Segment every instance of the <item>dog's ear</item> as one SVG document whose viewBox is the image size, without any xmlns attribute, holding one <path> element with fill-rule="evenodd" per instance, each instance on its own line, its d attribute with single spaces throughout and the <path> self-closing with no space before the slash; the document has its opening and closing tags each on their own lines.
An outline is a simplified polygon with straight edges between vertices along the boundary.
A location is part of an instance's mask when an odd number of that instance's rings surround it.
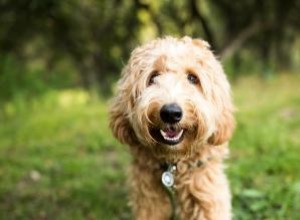
<svg viewBox="0 0 300 220">
<path fill-rule="evenodd" d="M 209 49 L 210 48 L 210 44 L 206 41 L 199 39 L 193 39 L 192 43 L 196 46 L 201 47 L 199 48 L 204 48 Z"/>
<path fill-rule="evenodd" d="M 208 140 L 208 143 L 214 145 L 220 145 L 226 142 L 231 138 L 235 125 L 235 121 L 233 115 L 232 110 L 226 109 L 224 109 L 221 114 L 221 115 L 216 123 L 216 131 L 212 134 Z"/>
<path fill-rule="evenodd" d="M 183 41 L 185 43 L 191 43 L 193 41 L 191 37 L 187 36 L 185 36 L 181 38 L 180 41 Z"/>
<path fill-rule="evenodd" d="M 201 39 L 192 39 L 192 38 L 188 36 L 185 36 L 181 38 L 181 42 L 182 41 L 189 44 L 190 43 L 194 45 L 195 46 L 199 47 L 201 49 L 208 49 L 210 48 L 210 44 L 206 41 Z"/>
<path fill-rule="evenodd" d="M 110 109 L 110 127 L 114 135 L 121 143 L 126 144 L 132 144 L 135 140 L 134 136 L 134 132 L 124 111 L 118 100 L 118 98 L 116 98 L 113 102 L 113 103 Z"/>
<path fill-rule="evenodd" d="M 209 100 L 212 100 L 212 104 L 215 108 L 216 117 L 215 118 L 216 122 L 215 123 L 215 130 L 208 140 L 208 143 L 214 145 L 220 145 L 228 141 L 231 137 L 233 133 L 235 126 L 235 122 L 233 114 L 235 110 L 234 106 L 232 102 L 230 85 L 221 65 L 221 64 L 214 56 L 211 52 L 210 55 L 206 55 L 210 57 L 211 62 L 206 65 L 211 65 L 207 68 L 210 75 L 210 84 L 212 85 L 210 91 L 208 92 L 209 96 Z"/>
<path fill-rule="evenodd" d="M 130 123 L 129 118 L 129 112 L 131 112 L 132 106 L 133 101 L 131 95 L 132 91 L 128 86 L 133 84 L 127 81 L 130 81 L 128 74 L 125 72 L 129 71 L 127 65 L 123 70 L 121 78 L 118 83 L 117 92 L 116 97 L 112 101 L 109 112 L 110 118 L 110 127 L 115 137 L 122 143 L 131 145 L 136 142 L 136 137 L 133 129 Z"/>
</svg>

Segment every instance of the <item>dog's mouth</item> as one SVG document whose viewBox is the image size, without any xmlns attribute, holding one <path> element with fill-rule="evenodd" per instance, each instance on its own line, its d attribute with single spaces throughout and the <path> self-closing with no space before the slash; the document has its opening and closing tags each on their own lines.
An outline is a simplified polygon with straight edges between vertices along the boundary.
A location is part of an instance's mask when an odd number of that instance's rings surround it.
<svg viewBox="0 0 300 220">
<path fill-rule="evenodd" d="M 150 130 L 150 132 L 152 136 L 157 142 L 169 145 L 174 145 L 178 144 L 183 140 L 184 134 L 184 129 L 180 127 L 172 125 L 170 125 L 163 128 L 155 128 Z"/>
</svg>

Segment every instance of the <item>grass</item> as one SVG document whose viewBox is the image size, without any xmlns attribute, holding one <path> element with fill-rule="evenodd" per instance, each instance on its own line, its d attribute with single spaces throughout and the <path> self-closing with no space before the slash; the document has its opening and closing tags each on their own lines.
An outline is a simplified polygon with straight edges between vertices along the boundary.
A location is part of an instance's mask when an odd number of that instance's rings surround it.
<svg viewBox="0 0 300 220">
<path fill-rule="evenodd" d="M 108 129 L 107 114 L 107 102 L 94 97 L 82 90 L 71 90 L 57 91 L 53 90 L 29 100 L 21 96 L 17 96 L 9 102 L 3 103 L 0 111 L 0 219 L 131 219 L 130 211 L 127 203 L 126 174 L 130 159 L 127 148 L 116 142 Z M 241 78 L 233 84 L 235 102 L 238 109 L 236 114 L 238 125 L 231 146 L 231 158 L 227 161 L 229 166 L 227 172 L 231 183 L 235 219 L 299 219 L 300 207 L 300 137 L 300 76 L 285 74 L 263 82 L 256 77 Z"/>
<path fill-rule="evenodd" d="M 236 219 L 299 219 L 300 207 L 300 165 L 299 149 L 300 141 L 299 137 L 300 131 L 300 79 L 299 75 L 294 76 L 286 75 L 282 75 L 279 77 L 266 82 L 259 81 L 255 78 L 249 78 L 240 80 L 234 87 L 235 99 L 240 112 L 237 112 L 238 127 L 231 145 L 232 153 L 229 161 L 230 167 L 228 171 L 232 185 L 232 189 L 234 196 L 234 208 Z"/>
</svg>

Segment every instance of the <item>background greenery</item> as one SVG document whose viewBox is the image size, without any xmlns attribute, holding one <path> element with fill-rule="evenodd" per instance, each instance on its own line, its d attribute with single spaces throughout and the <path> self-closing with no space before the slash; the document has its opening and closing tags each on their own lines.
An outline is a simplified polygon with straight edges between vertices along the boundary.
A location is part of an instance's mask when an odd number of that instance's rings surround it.
<svg viewBox="0 0 300 220">
<path fill-rule="evenodd" d="M 238 1 L 222 0 L 153 0 L 98 0 L 67 0 L 63 1 L 47 0 L 0 0 L 0 219 L 132 219 L 127 202 L 127 190 L 125 181 L 130 158 L 126 147 L 119 144 L 112 136 L 108 128 L 107 113 L 108 102 L 121 69 L 135 46 L 159 36 L 172 35 L 179 36 L 188 35 L 206 39 L 220 58 L 232 83 L 234 99 L 238 110 L 236 114 L 238 125 L 231 144 L 231 156 L 228 161 L 228 173 L 233 193 L 233 205 L 234 219 L 300 219 L 300 138 L 300 37 L 300 2 L 295 0 Z"/>
</svg>

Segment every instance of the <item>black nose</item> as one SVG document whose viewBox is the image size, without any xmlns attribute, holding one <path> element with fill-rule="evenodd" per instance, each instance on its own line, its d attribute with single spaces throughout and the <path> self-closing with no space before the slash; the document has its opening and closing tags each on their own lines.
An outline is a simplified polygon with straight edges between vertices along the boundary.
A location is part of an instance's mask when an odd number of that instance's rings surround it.
<svg viewBox="0 0 300 220">
<path fill-rule="evenodd" d="M 179 122 L 182 118 L 182 110 L 178 104 L 172 103 L 173 104 L 168 104 L 163 106 L 160 111 L 160 116 L 163 122 L 168 123 L 175 123 Z"/>
</svg>

